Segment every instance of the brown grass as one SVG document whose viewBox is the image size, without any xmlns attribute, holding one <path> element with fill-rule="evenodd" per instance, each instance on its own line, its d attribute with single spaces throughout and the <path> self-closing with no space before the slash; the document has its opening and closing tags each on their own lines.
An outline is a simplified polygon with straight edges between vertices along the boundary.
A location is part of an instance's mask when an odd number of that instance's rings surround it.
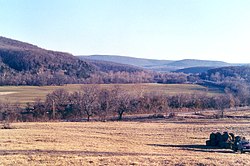
<svg viewBox="0 0 250 166">
<path fill-rule="evenodd" d="M 216 149 L 210 149 L 205 146 L 205 142 L 208 138 L 210 132 L 221 131 L 228 131 L 243 135 L 250 138 L 250 121 L 246 120 L 221 120 L 197 120 L 167 121 L 165 120 L 149 122 L 99 122 L 77 123 L 70 122 L 46 123 L 18 123 L 12 124 L 16 129 L 4 130 L 0 130 L 0 165 L 201 165 L 250 165 L 249 154 L 240 154 L 234 153 L 230 150 Z"/>
<path fill-rule="evenodd" d="M 55 90 L 58 89 L 62 88 L 70 92 L 73 92 L 79 90 L 83 86 L 92 86 L 90 85 L 86 85 L 72 84 L 74 85 L 56 86 L 1 86 L 0 89 L 0 101 L 7 101 L 12 103 L 19 102 L 22 104 L 26 104 L 28 102 L 32 102 L 37 98 L 39 98 L 44 99 L 48 93 L 50 93 Z M 163 94 L 167 94 L 171 95 L 176 94 L 182 94 L 203 93 L 207 93 L 210 95 L 217 95 L 223 92 L 218 89 L 208 89 L 205 87 L 199 85 L 187 84 L 132 84 L 121 84 L 122 88 L 123 88 L 128 91 L 133 92 L 136 90 L 140 90 L 144 93 L 149 93 L 153 92 Z M 114 84 L 105 84 L 101 85 L 99 85 L 103 88 L 109 88 L 114 86 Z"/>
</svg>

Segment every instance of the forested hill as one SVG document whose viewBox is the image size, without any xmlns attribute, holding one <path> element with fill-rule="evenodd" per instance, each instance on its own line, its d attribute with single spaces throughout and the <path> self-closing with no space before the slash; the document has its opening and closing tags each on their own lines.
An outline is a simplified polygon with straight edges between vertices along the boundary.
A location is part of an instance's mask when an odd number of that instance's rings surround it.
<svg viewBox="0 0 250 166">
<path fill-rule="evenodd" d="M 136 61 L 138 58 L 130 59 L 135 61 L 134 63 L 138 62 L 136 66 L 100 60 L 86 59 L 83 57 L 77 57 L 68 53 L 46 50 L 34 45 L 10 39 L 4 37 L 0 37 L 0 85 L 57 85 L 77 83 L 156 83 L 175 83 L 198 82 L 202 82 L 199 80 L 208 80 L 216 82 L 222 82 L 226 80 L 232 80 L 231 77 L 238 82 L 244 80 L 244 82 L 250 82 L 250 67 L 246 66 L 236 67 L 238 66 L 212 69 L 200 75 L 196 75 L 191 77 L 187 74 L 179 73 L 160 73 L 143 70 L 148 67 L 141 68 L 139 62 L 143 62 L 144 65 L 148 64 L 149 66 L 153 64 L 158 65 L 158 69 L 162 67 L 164 68 L 174 66 L 178 68 L 181 65 L 187 67 L 189 64 L 193 66 L 197 63 L 204 66 L 206 62 L 208 66 L 214 64 L 214 67 L 220 65 L 227 65 L 227 63 L 215 61 L 185 60 L 179 61 L 159 61 L 149 60 L 147 64 L 147 59 Z M 157 65 L 152 68 L 157 69 Z"/>
<path fill-rule="evenodd" d="M 47 50 L 38 47 L 31 44 L 26 43 L 15 40 L 9 39 L 4 37 L 0 37 L 0 73 L 1 77 L 0 84 L 4 84 L 17 85 L 21 84 L 24 85 L 41 85 L 60 84 L 60 82 L 67 83 L 76 83 L 82 79 L 88 78 L 94 70 L 94 66 L 87 63 L 70 54 L 66 53 Z"/>
<path fill-rule="evenodd" d="M 95 66 L 97 69 L 98 70 L 102 72 L 126 72 L 130 73 L 137 72 L 141 72 L 145 69 L 136 66 L 123 64 L 119 63 L 112 62 L 106 61 L 98 60 L 82 59 L 85 61 Z"/>
<path fill-rule="evenodd" d="M 225 67 L 217 68 L 209 70 L 205 73 L 201 74 L 201 78 L 204 79 L 205 79 L 218 82 L 218 81 L 222 81 L 226 79 L 229 80 L 229 78 L 234 79 L 235 81 L 235 79 L 248 82 L 250 83 L 250 66 L 231 66 L 229 67 Z"/>
<path fill-rule="evenodd" d="M 3 37 L 0 37 L 0 85 L 57 85 L 77 83 L 118 83 L 153 82 L 153 76 L 142 68 L 130 65 L 116 63 L 112 62 L 93 60 L 79 59 L 79 58 L 68 53 L 46 50 L 34 45 L 19 41 Z"/>
<path fill-rule="evenodd" d="M 244 106 L 249 105 L 250 99 L 250 66 L 233 66 L 229 67 L 225 67 L 212 69 L 200 75 L 200 79 L 203 80 L 203 85 L 208 86 L 217 86 L 223 88 L 224 88 L 225 92 L 229 94 L 230 95 L 227 95 L 232 97 L 233 94 L 234 99 L 233 104 L 239 106 Z"/>
</svg>

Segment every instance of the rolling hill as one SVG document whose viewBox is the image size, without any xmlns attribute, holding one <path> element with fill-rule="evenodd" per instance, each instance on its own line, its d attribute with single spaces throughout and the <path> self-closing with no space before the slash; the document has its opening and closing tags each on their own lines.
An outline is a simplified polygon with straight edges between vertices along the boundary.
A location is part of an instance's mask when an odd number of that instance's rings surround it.
<svg viewBox="0 0 250 166">
<path fill-rule="evenodd" d="M 183 68 L 194 67 L 217 67 L 230 66 L 231 64 L 225 62 L 219 61 L 204 60 L 190 59 L 185 59 L 183 60 L 175 61 L 167 65 L 171 66 L 175 66 Z"/>
<path fill-rule="evenodd" d="M 124 56 L 108 55 L 92 55 L 90 56 L 79 56 L 81 60 L 82 59 L 86 59 L 95 60 L 108 61 L 117 63 L 126 64 L 132 65 L 155 71 L 164 72 L 173 71 L 186 68 L 197 67 L 212 67 L 210 68 L 229 66 L 234 65 L 225 62 L 219 61 L 201 60 L 191 59 L 187 59 L 175 61 L 171 60 L 163 60 L 145 59 L 129 57 Z"/>
<path fill-rule="evenodd" d="M 1 84 L 13 84 L 20 85 L 18 84 L 29 85 L 37 85 L 58 84 L 59 82 L 68 83 L 68 82 L 75 83 L 79 80 L 88 78 L 95 70 L 94 66 L 84 61 L 80 60 L 76 57 L 70 54 L 61 52 L 52 51 L 40 48 L 34 45 L 19 41 L 3 37 L 0 37 L 0 66 Z"/>
<path fill-rule="evenodd" d="M 89 81 L 102 80 L 105 82 L 117 82 L 121 83 L 136 82 L 155 82 L 158 78 L 168 80 L 168 77 L 174 77 L 169 75 L 159 76 L 155 73 L 149 72 L 145 70 L 162 71 L 172 71 L 179 70 L 176 72 L 184 72 L 185 69 L 189 73 L 194 73 L 198 71 L 206 71 L 209 69 L 233 65 L 219 61 L 210 61 L 190 59 L 186 59 L 178 61 L 145 59 L 117 56 L 100 55 L 86 56 L 74 56 L 71 54 L 62 52 L 47 50 L 31 44 L 3 37 L 0 37 L 0 85 L 56 85 L 78 83 L 85 83 Z"/>
<path fill-rule="evenodd" d="M 31 44 L 7 38 L 3 37 L 0 37 L 0 85 L 56 85 L 78 83 L 85 83 L 92 79 L 93 76 L 101 78 L 106 77 L 114 73 L 118 73 L 116 77 L 118 77 L 120 72 L 126 73 L 130 75 L 136 72 L 144 72 L 144 69 L 139 67 L 125 64 L 121 64 L 113 62 L 87 59 L 81 59 L 71 54 L 62 52 L 47 50 Z"/>
<path fill-rule="evenodd" d="M 211 81 L 220 81 L 218 82 L 228 81 L 229 78 L 234 81 L 238 80 L 240 84 L 243 81 L 250 83 L 250 66 L 246 65 L 244 66 L 233 66 L 217 68 L 211 69 L 206 72 L 207 73 L 202 73 L 201 76 L 202 79 L 207 79 Z"/>
<path fill-rule="evenodd" d="M 82 59 L 99 60 L 104 61 L 108 61 L 118 63 L 131 65 L 141 67 L 148 67 L 159 66 L 167 64 L 172 62 L 173 61 L 166 60 L 162 60 L 146 59 L 130 57 L 125 56 L 111 55 L 93 55 L 89 56 L 78 56 Z"/>
</svg>

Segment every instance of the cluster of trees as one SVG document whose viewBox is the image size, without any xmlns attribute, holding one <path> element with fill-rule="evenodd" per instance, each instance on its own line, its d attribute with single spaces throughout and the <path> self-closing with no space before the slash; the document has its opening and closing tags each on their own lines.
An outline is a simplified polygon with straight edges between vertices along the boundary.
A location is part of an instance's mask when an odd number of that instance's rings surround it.
<svg viewBox="0 0 250 166">
<path fill-rule="evenodd" d="M 68 75 L 65 75 L 63 71 L 54 72 L 53 74 L 49 71 L 45 71 L 37 74 L 33 74 L 30 72 L 16 72 L 0 73 L 0 85 L 16 85 L 14 86 L 23 85 L 29 85 L 38 86 L 53 85 L 76 84 L 117 84 L 140 83 L 173 83 L 171 84 L 178 83 L 185 83 L 189 80 L 189 76 L 185 74 L 181 73 L 157 73 L 145 71 L 141 71 L 131 72 L 124 71 L 112 72 L 114 71 L 106 72 L 95 72 L 87 78 L 82 78 L 72 77 Z"/>
<path fill-rule="evenodd" d="M 145 71 L 129 72 L 124 71 L 120 72 L 121 71 L 115 72 L 112 71 L 108 72 L 100 72 L 93 74 L 82 83 L 91 84 L 119 84 L 138 83 L 154 83 L 155 81 L 153 78 L 153 73 Z"/>
<path fill-rule="evenodd" d="M 155 82 L 159 83 L 172 84 L 178 84 L 187 83 L 188 81 L 188 74 L 180 73 L 154 73 L 154 74 L 153 78 Z"/>
<path fill-rule="evenodd" d="M 49 65 L 46 67 L 41 64 L 35 68 L 31 68 L 30 70 L 23 70 L 19 71 L 16 69 L 11 68 L 5 64 L 1 62 L 1 56 L 0 59 L 0 85 L 30 85 L 34 86 L 51 85 L 59 85 L 77 83 L 82 83 L 88 78 L 89 78 L 91 73 L 94 73 L 94 68 L 88 67 L 86 63 L 82 62 L 75 61 L 75 63 L 71 64 L 66 64 L 61 66 L 57 66 Z"/>
<path fill-rule="evenodd" d="M 209 70 L 205 73 L 200 74 L 200 78 L 203 82 L 202 84 L 206 86 L 215 86 L 222 89 L 228 94 L 229 94 L 234 97 L 235 101 L 236 104 L 240 106 L 246 106 L 250 104 L 250 75 L 250 67 L 248 66 L 233 66 L 231 67 L 225 67 L 213 69 Z"/>
<path fill-rule="evenodd" d="M 81 83 L 92 84 L 117 84 L 138 83 L 154 83 L 173 84 L 181 84 L 186 83 L 192 81 L 197 81 L 197 76 L 191 76 L 187 74 L 181 73 L 170 73 L 172 72 L 166 73 L 162 73 L 152 72 L 143 70 L 141 71 L 130 72 L 124 71 L 120 71 L 116 72 L 112 71 L 108 72 L 98 72 L 92 75 L 84 81 Z"/>
<path fill-rule="evenodd" d="M 48 71 L 49 72 L 45 72 L 37 74 L 32 74 L 29 72 L 17 72 L 1 73 L 0 76 L 0 85 L 12 85 L 16 86 L 21 85 L 43 86 L 48 85 L 61 85 L 66 84 L 81 83 L 79 82 L 86 80 L 84 79 L 79 79 L 65 75 L 60 72 L 56 72 L 52 74 L 52 73 Z"/>
<path fill-rule="evenodd" d="M 217 68 L 209 70 L 205 73 L 201 74 L 201 78 L 204 80 L 209 80 L 217 82 L 220 82 L 227 78 L 236 78 L 244 80 L 247 82 L 250 82 L 250 67 L 248 66 L 228 66 L 230 67 L 225 67 Z"/>
<path fill-rule="evenodd" d="M 167 95 L 152 93 L 144 93 L 140 88 L 135 86 L 133 93 L 124 89 L 119 86 L 114 86 L 114 88 L 104 89 L 97 85 L 88 85 L 90 86 L 85 86 L 79 91 L 73 93 L 69 93 L 62 89 L 57 90 L 47 95 L 45 101 L 37 100 L 33 103 L 28 103 L 26 107 L 22 108 L 17 104 L 13 105 L 0 103 L 0 110 L 2 119 L 7 119 L 11 121 L 37 121 L 60 120 L 80 121 L 85 118 L 88 122 L 92 117 L 98 120 L 115 119 L 122 120 L 124 114 L 161 114 L 165 115 L 173 112 L 190 109 L 194 111 L 200 111 L 206 109 L 219 109 L 223 111 L 226 108 L 237 106 L 232 95 L 223 95 L 215 97 L 202 94 L 180 94 L 171 96 Z"/>
<path fill-rule="evenodd" d="M 145 69 L 138 67 L 126 64 L 117 63 L 108 61 L 97 60 L 93 60 L 87 59 L 82 58 L 82 60 L 83 60 L 89 63 L 90 64 L 94 65 L 97 69 L 98 71 L 107 72 L 105 73 L 110 72 L 126 72 L 130 73 L 137 72 L 141 72 Z M 79 58 L 81 59 L 81 57 Z"/>
</svg>

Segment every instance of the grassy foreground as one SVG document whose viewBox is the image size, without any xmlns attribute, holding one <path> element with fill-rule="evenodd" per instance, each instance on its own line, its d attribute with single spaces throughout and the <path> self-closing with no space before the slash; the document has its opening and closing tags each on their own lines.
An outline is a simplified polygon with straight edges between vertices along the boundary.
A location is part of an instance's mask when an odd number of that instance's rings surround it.
<svg viewBox="0 0 250 166">
<path fill-rule="evenodd" d="M 56 86 L 0 86 L 0 101 L 7 101 L 13 103 L 18 102 L 22 104 L 26 104 L 28 102 L 32 102 L 37 98 L 39 98 L 44 99 L 48 93 L 50 93 L 55 90 L 58 89 L 62 88 L 70 92 L 73 92 L 81 89 L 82 86 L 92 86 L 84 84 L 86 85 L 72 84 L 74 85 Z M 153 92 L 157 93 L 170 94 L 170 95 L 175 94 L 180 94 L 201 93 L 207 93 L 210 95 L 216 95 L 223 92 L 218 89 L 209 89 L 205 87 L 199 85 L 189 84 L 121 84 L 121 87 L 132 93 L 135 89 L 143 92 L 144 93 L 149 93 Z M 103 88 L 109 88 L 114 86 L 114 84 L 105 84 L 101 85 L 99 85 Z"/>
<path fill-rule="evenodd" d="M 215 131 L 227 131 L 250 137 L 250 120 L 240 120 L 236 121 L 230 120 L 201 120 L 165 121 L 137 122 L 97 122 L 79 123 L 73 122 L 43 123 L 16 123 L 11 125 L 16 128 L 8 130 L 0 129 L 0 165 L 200 165 L 230 165 L 234 166 L 241 165 L 250 165 L 249 154 L 242 154 L 234 153 L 230 150 L 216 149 L 209 149 L 204 145 L 205 141 L 209 137 L 209 133 Z"/>
</svg>

